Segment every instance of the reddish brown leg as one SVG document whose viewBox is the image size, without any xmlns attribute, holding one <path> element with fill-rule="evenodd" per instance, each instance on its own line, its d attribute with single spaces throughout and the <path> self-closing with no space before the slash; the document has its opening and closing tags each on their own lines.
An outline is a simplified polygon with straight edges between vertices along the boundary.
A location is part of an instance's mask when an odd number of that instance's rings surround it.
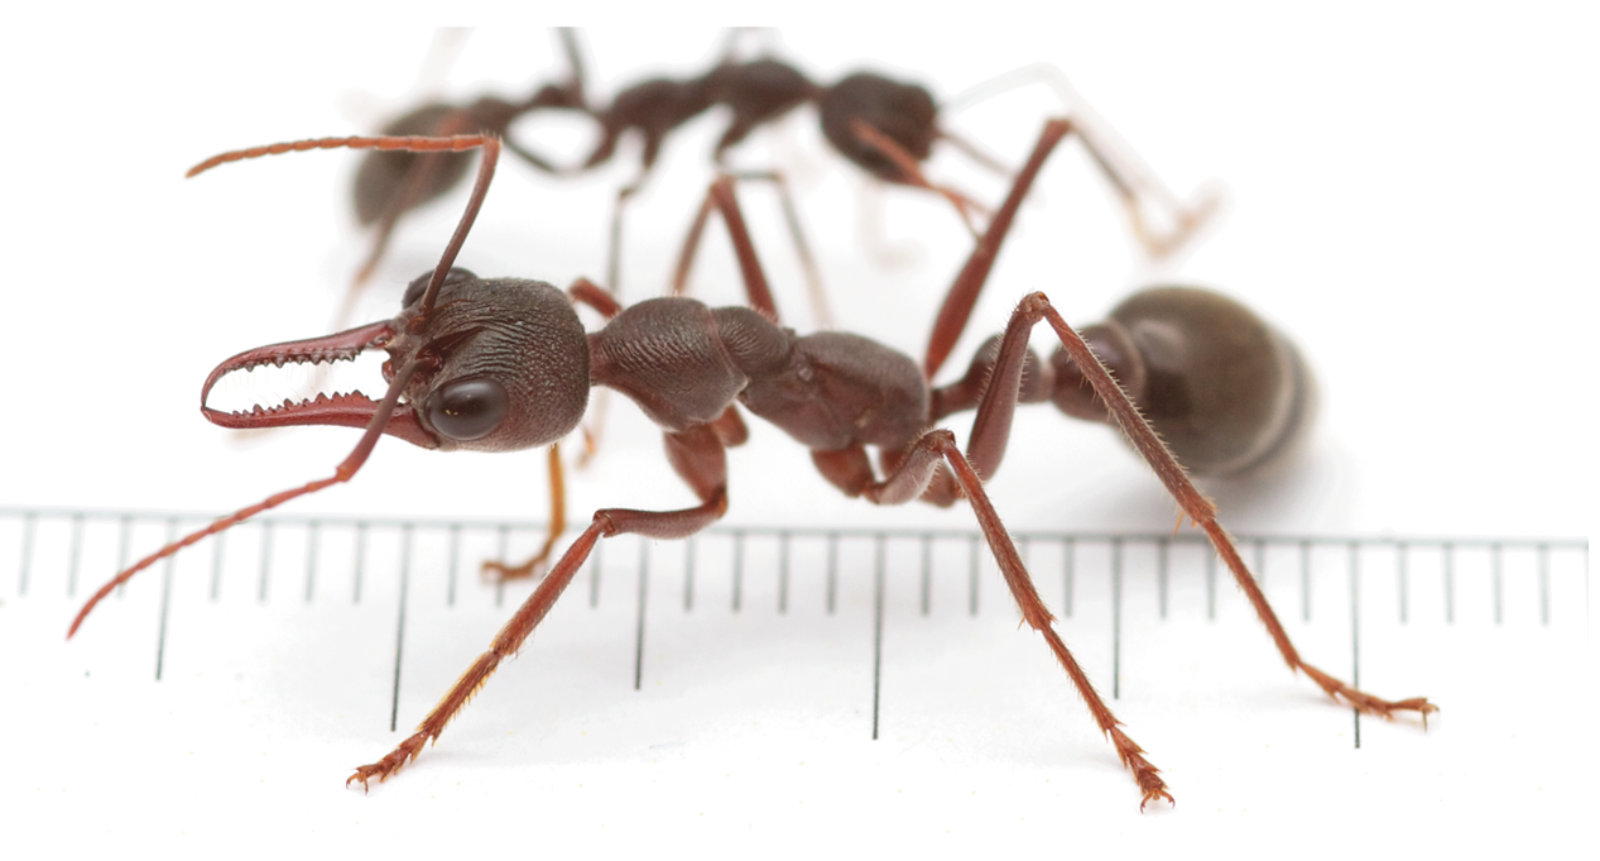
<svg viewBox="0 0 1600 861">
<path fill-rule="evenodd" d="M 1016 387 L 1029 330 L 1041 319 L 1046 320 L 1129 441 L 1153 469 L 1180 506 L 1183 513 L 1203 529 L 1254 608 L 1290 669 L 1304 672 L 1331 697 L 1342 699 L 1361 712 L 1392 720 L 1396 712 L 1415 711 L 1424 719 L 1439 708 L 1421 697 L 1390 701 L 1362 692 L 1303 662 L 1228 535 L 1216 521 L 1216 507 L 1195 487 L 1172 454 L 1078 334 L 1064 320 L 1041 292 L 1023 298 L 1009 323 L 993 377 L 998 382 L 991 385 L 980 404 L 970 446 L 975 461 L 990 457 L 992 464 L 984 473 L 991 474 L 1004 450 L 1003 432 L 1008 429 L 1016 398 Z"/>
<path fill-rule="evenodd" d="M 901 172 L 900 183 L 932 191 L 942 196 L 954 206 L 971 234 L 976 239 L 980 234 L 973 222 L 973 214 L 981 214 L 984 210 L 983 206 L 968 196 L 949 187 L 935 184 L 928 180 L 921 171 L 917 159 L 891 138 L 877 130 L 864 120 L 856 119 L 852 125 L 852 132 L 864 143 L 876 149 L 895 163 Z"/>
<path fill-rule="evenodd" d="M 601 388 L 592 399 L 588 419 L 582 429 L 584 448 L 576 461 L 580 469 L 585 468 L 597 453 L 609 404 L 609 389 Z M 609 320 L 621 312 L 624 306 L 609 292 L 585 278 L 579 278 L 567 290 L 575 304 L 585 304 L 598 311 Z"/>
<path fill-rule="evenodd" d="M 675 470 L 694 490 L 703 503 L 693 508 L 662 512 L 605 508 L 595 513 L 592 523 L 567 550 L 530 597 L 495 637 L 489 649 L 472 664 L 411 736 L 378 762 L 357 768 L 346 783 L 360 782 L 366 790 L 371 779 L 384 781 L 417 757 L 427 743 L 436 740 L 446 727 L 504 660 L 516 654 L 579 570 L 599 538 L 628 533 L 668 539 L 687 537 L 705 528 L 725 514 L 727 503 L 725 455 L 717 434 L 707 425 L 698 425 L 679 433 L 666 433 L 667 454 Z"/>
<path fill-rule="evenodd" d="M 621 303 L 608 291 L 585 278 L 579 277 L 568 289 L 568 293 L 575 304 L 585 304 L 596 310 L 609 320 L 617 316 L 623 309 Z"/>
<path fill-rule="evenodd" d="M 947 294 L 935 321 L 924 363 L 924 375 L 931 380 L 948 357 L 962 333 L 1023 200 L 1046 161 L 1063 138 L 1075 132 L 1123 199 L 1135 224 L 1135 231 L 1153 255 L 1165 254 L 1180 245 L 1214 208 L 1216 200 L 1208 198 L 1193 210 L 1179 210 L 1179 225 L 1166 237 L 1154 237 L 1144 225 L 1134 186 L 1093 141 L 1067 119 L 1053 119 L 1046 122 L 1031 154 L 1016 176 L 1005 200 L 997 211 Z"/>
<path fill-rule="evenodd" d="M 1192 205 L 1181 201 L 1106 124 L 1058 69 L 1048 65 L 1036 64 L 999 77 L 942 106 L 946 113 L 960 103 L 969 104 L 1031 80 L 1039 80 L 1051 86 L 1063 102 L 1095 164 L 1117 192 L 1136 236 L 1150 256 L 1160 258 L 1180 248 L 1218 207 L 1221 198 L 1214 192 L 1202 193 Z M 1146 205 L 1152 205 L 1165 212 L 1172 225 L 1165 234 L 1152 229 L 1146 220 Z M 947 132 L 940 132 L 942 137 L 950 140 L 979 163 L 986 164 L 990 160 Z"/>
<path fill-rule="evenodd" d="M 877 504 L 901 504 L 922 493 L 933 479 L 941 463 L 947 463 L 965 496 L 969 499 L 992 552 L 1027 624 L 1040 633 L 1067 673 L 1102 732 L 1109 737 L 1122 763 L 1132 772 L 1142 794 L 1141 807 L 1158 798 L 1174 801 L 1155 766 L 1145 759 L 1143 750 L 1120 729 L 1120 724 L 1053 628 L 1054 618 L 1038 594 L 1016 548 L 983 489 L 981 479 L 957 447 L 953 433 L 939 428 L 921 436 L 884 481 L 875 481 L 866 455 L 860 446 L 834 452 L 813 452 L 813 459 L 827 478 L 853 495 L 860 495 Z"/>
<path fill-rule="evenodd" d="M 742 213 L 734 197 L 732 176 L 720 175 L 710 186 L 683 246 L 676 269 L 671 290 L 672 295 L 682 295 L 685 291 L 689 271 L 713 207 L 722 214 L 732 240 L 747 293 L 749 306 L 775 322 L 779 318 L 769 286 L 751 241 Z"/>
<path fill-rule="evenodd" d="M 1022 202 L 1044 164 L 1061 140 L 1072 131 L 1071 123 L 1062 119 L 1054 119 L 1046 122 L 1028 160 L 1017 174 L 1005 200 L 990 220 L 988 226 L 947 294 L 935 321 L 924 361 L 924 376 L 930 380 L 937 374 L 963 332 Z"/>
<path fill-rule="evenodd" d="M 762 181 L 772 183 L 779 196 L 781 206 L 806 279 L 813 312 L 819 327 L 828 328 L 833 325 L 818 269 L 786 182 L 781 174 L 769 171 L 721 174 L 711 185 L 687 236 L 675 271 L 671 291 L 671 295 L 684 295 L 687 291 L 688 276 L 707 222 L 714 208 L 722 214 L 741 267 L 750 306 L 778 320 L 776 311 L 733 188 L 734 181 Z"/>
<path fill-rule="evenodd" d="M 561 461 L 559 444 L 554 444 L 549 449 L 547 462 L 550 492 L 550 519 L 545 540 L 541 548 L 525 562 L 515 566 L 508 566 L 502 561 L 486 561 L 482 564 L 481 572 L 485 579 L 494 582 L 522 579 L 537 578 L 542 572 L 555 544 L 566 528 L 566 515 L 564 485 L 564 469 Z"/>
</svg>

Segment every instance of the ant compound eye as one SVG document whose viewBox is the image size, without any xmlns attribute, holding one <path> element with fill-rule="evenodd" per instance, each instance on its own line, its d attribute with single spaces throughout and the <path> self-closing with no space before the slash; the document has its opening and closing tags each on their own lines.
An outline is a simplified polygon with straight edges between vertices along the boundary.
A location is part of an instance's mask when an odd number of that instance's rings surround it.
<svg viewBox="0 0 1600 861">
<path fill-rule="evenodd" d="M 402 308 L 408 308 L 412 306 L 422 298 L 433 275 L 433 271 L 429 270 L 410 282 L 402 300 Z M 449 285 L 476 278 L 475 274 L 463 268 L 453 267 L 447 273 L 444 280 L 444 285 Z"/>
<path fill-rule="evenodd" d="M 487 436 L 498 428 L 506 414 L 507 397 L 503 387 L 491 379 L 477 378 L 450 383 L 429 396 L 426 411 L 429 422 L 438 433 L 457 441 L 471 441 Z"/>
</svg>

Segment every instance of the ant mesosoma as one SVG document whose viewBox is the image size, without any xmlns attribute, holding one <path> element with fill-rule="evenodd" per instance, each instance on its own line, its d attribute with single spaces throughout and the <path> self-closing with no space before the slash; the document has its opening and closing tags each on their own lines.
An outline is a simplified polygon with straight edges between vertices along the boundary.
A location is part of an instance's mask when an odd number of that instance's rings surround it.
<svg viewBox="0 0 1600 861">
<path fill-rule="evenodd" d="M 483 278 L 453 265 L 490 186 L 501 147 L 496 137 L 328 139 L 243 151 L 247 155 L 338 146 L 432 152 L 484 149 L 470 201 L 436 268 L 409 284 L 398 317 L 323 337 L 256 348 L 231 357 L 211 372 L 202 391 L 203 413 L 216 424 L 238 428 L 315 424 L 365 428 L 359 441 L 332 476 L 275 494 L 170 544 L 117 575 L 91 597 L 72 623 L 69 638 L 103 597 L 153 562 L 275 506 L 354 477 L 384 433 L 428 449 L 506 451 L 550 445 L 578 426 L 592 385 L 619 389 L 664 429 L 668 461 L 699 502 L 676 511 L 600 509 L 522 606 L 410 737 L 382 759 L 357 769 L 346 783 L 386 779 L 418 756 L 506 658 L 515 655 L 603 538 L 629 533 L 660 539 L 686 538 L 723 517 L 729 503 L 725 451 L 747 437 L 738 405 L 778 426 L 806 448 L 823 477 L 847 495 L 885 506 L 921 499 L 945 506 L 966 497 L 1026 623 L 1042 636 L 1139 786 L 1142 802 L 1172 798 L 1157 769 L 1124 730 L 1065 645 L 982 484 L 1000 465 L 1017 403 L 1054 400 L 1071 414 L 1090 413 L 1116 424 L 1223 559 L 1290 667 L 1360 711 L 1388 718 L 1407 710 L 1425 717 L 1438 708 L 1422 697 L 1391 701 L 1362 692 L 1303 662 L 1214 512 L 1161 437 L 1188 448 L 1162 401 L 1212 396 L 1227 386 L 1196 379 L 1212 370 L 1164 366 L 1140 331 L 1145 320 L 1168 339 L 1205 344 L 1197 353 L 1234 351 L 1233 361 L 1279 369 L 1295 363 L 1275 354 L 1289 347 L 1280 337 L 1238 340 L 1231 329 L 1267 327 L 1239 305 L 1200 290 L 1150 290 L 1125 303 L 1099 335 L 1074 332 L 1041 292 L 1024 297 L 997 343 L 981 353 L 962 382 L 936 389 L 929 384 L 936 353 L 953 345 L 1038 167 L 1072 126 L 1060 119 L 1047 124 L 1031 157 L 951 290 L 922 369 L 910 357 L 864 337 L 837 331 L 800 336 L 749 307 L 710 308 L 692 299 L 668 296 L 624 307 L 598 286 L 581 279 L 565 294 L 545 282 Z M 203 406 L 212 386 L 226 374 L 268 363 L 311 363 L 351 358 L 368 349 L 385 349 L 388 390 L 378 402 L 356 393 L 231 414 Z M 1242 430 L 1229 421 L 1196 423 L 1200 436 L 1244 434 L 1255 459 L 1268 456 L 1297 432 L 1290 408 L 1248 412 L 1258 426 Z M 1057 334 L 1062 356 L 1042 364 L 1027 347 L 1028 335 L 1041 319 Z M 976 419 L 964 452 L 950 430 L 928 428 L 955 412 L 976 408 Z M 1267 401 L 1296 403 L 1305 396 L 1302 374 L 1279 376 Z M 574 304 L 589 304 L 609 319 L 603 329 L 586 333 Z M 1149 421 L 1112 374 L 1129 381 L 1144 376 L 1140 399 Z M 877 447 L 882 480 L 866 450 Z"/>
</svg>

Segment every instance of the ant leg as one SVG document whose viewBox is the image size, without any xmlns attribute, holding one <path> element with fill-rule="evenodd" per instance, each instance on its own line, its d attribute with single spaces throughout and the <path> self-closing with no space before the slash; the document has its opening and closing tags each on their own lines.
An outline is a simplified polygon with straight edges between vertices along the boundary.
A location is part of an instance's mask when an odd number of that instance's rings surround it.
<svg viewBox="0 0 1600 861">
<path fill-rule="evenodd" d="M 1013 542 L 983 489 L 979 475 L 957 447 L 953 433 L 938 428 L 922 435 L 898 462 L 884 482 L 875 481 L 865 451 L 858 445 L 837 452 L 813 452 L 813 459 L 824 476 L 853 496 L 861 496 L 878 505 L 903 504 L 924 491 L 947 463 L 971 504 L 987 541 L 1026 623 L 1040 633 L 1084 700 L 1101 732 L 1109 737 L 1122 763 L 1132 772 L 1142 794 L 1141 806 L 1159 798 L 1174 801 L 1156 768 L 1144 756 L 1143 750 L 1120 729 L 1121 725 L 1052 626 L 1054 618 L 1041 599 Z"/>
<path fill-rule="evenodd" d="M 621 291 L 620 280 L 620 261 L 622 242 L 624 209 L 629 199 L 641 189 L 648 176 L 649 168 L 645 168 L 633 182 L 618 191 L 612 217 L 607 254 L 607 279 L 606 283 L 610 290 L 619 295 Z"/>
<path fill-rule="evenodd" d="M 661 512 L 606 508 L 596 512 L 590 525 L 567 550 L 539 586 L 494 638 L 488 651 L 482 654 L 451 688 L 413 734 L 378 762 L 358 767 L 345 784 L 359 781 L 366 790 L 371 779 L 385 780 L 417 757 L 426 743 L 436 741 L 447 724 L 481 688 L 503 660 L 516 654 L 574 577 L 600 538 L 630 533 L 656 538 L 686 538 L 718 520 L 727 509 L 726 462 L 719 438 L 709 425 L 696 425 L 683 432 L 665 434 L 667 454 L 676 471 L 689 483 L 703 503 L 695 508 Z"/>
<path fill-rule="evenodd" d="M 559 442 L 549 447 L 547 463 L 550 491 L 550 518 L 545 541 L 537 553 L 520 565 L 510 566 L 501 561 L 485 561 L 481 567 L 481 575 L 490 582 L 501 582 L 520 579 L 536 579 L 542 572 L 555 544 L 566 528 L 566 516 L 564 471 L 560 455 Z"/>
<path fill-rule="evenodd" d="M 683 246 L 674 275 L 671 295 L 686 294 L 689 273 L 713 205 L 722 215 L 740 264 L 750 306 L 777 320 L 778 316 L 733 188 L 734 181 L 761 181 L 771 183 L 779 196 L 780 204 L 805 277 L 817 327 L 832 328 L 832 318 L 815 259 L 784 177 L 776 171 L 742 172 L 720 174 L 710 187 Z"/>
<path fill-rule="evenodd" d="M 1166 186 L 1098 114 L 1057 68 L 1046 64 L 1034 64 L 991 79 L 946 102 L 942 109 L 946 114 L 1023 84 L 1037 81 L 1049 86 L 1076 122 L 1093 159 L 1117 191 L 1137 237 L 1149 255 L 1156 258 L 1164 257 L 1181 247 L 1204 223 L 1221 203 L 1217 191 L 1203 191 L 1194 204 L 1185 204 Z M 1146 222 L 1143 204 L 1148 200 L 1166 211 L 1173 224 L 1171 231 L 1164 235 L 1156 234 Z M 958 139 L 940 132 L 980 163 L 988 163 Z"/>
<path fill-rule="evenodd" d="M 1011 169 L 994 156 L 981 148 L 971 140 L 947 130 L 939 129 L 938 138 L 949 142 L 975 163 L 1001 177 L 1008 177 Z"/>
<path fill-rule="evenodd" d="M 1187 243 L 1190 237 L 1204 225 L 1220 206 L 1221 198 L 1215 190 L 1207 191 L 1190 207 L 1172 199 L 1163 201 L 1170 211 L 1172 225 L 1166 233 L 1157 233 L 1147 222 L 1140 195 L 1141 187 L 1132 180 L 1127 169 L 1112 159 L 1110 151 L 1080 127 L 1079 136 L 1096 165 L 1115 189 L 1128 217 L 1134 234 L 1150 257 L 1160 259 L 1168 256 Z"/>
<path fill-rule="evenodd" d="M 723 173 L 710 185 L 680 253 L 673 280 L 671 295 L 678 296 L 686 293 L 688 276 L 696 252 L 713 208 L 721 212 L 736 253 L 750 306 L 772 321 L 780 319 L 768 283 L 761 267 L 742 214 L 734 197 L 732 176 Z"/>
<path fill-rule="evenodd" d="M 1074 130 L 1071 122 L 1055 118 L 1045 123 L 1029 159 L 1018 172 L 1004 202 L 994 214 L 946 296 L 936 317 L 923 365 L 924 377 L 931 380 L 943 365 L 963 331 L 1023 200 L 1046 161 L 1063 138 Z"/>
<path fill-rule="evenodd" d="M 864 120 L 857 119 L 852 122 L 852 131 L 862 142 L 872 147 L 894 162 L 901 172 L 898 182 L 938 193 L 949 201 L 955 208 L 973 237 L 978 239 L 979 233 L 973 222 L 973 213 L 982 214 L 986 209 L 972 198 L 947 186 L 937 185 L 929 181 L 922 173 L 915 158 L 891 138 L 879 131 Z"/>
<path fill-rule="evenodd" d="M 1427 715 L 1439 709 L 1422 696 L 1392 702 L 1363 692 L 1303 662 L 1233 543 L 1216 519 L 1216 507 L 1195 487 L 1180 464 L 1079 335 L 1062 318 L 1043 293 L 1034 293 L 1024 298 L 1015 311 L 1004 338 L 991 385 L 980 404 L 970 447 L 983 475 L 998 467 L 1016 398 L 1016 383 L 1026 350 L 1027 333 L 1040 318 L 1046 320 L 1118 426 L 1159 477 L 1187 517 L 1203 530 L 1259 616 L 1290 670 L 1303 671 L 1332 698 L 1341 699 L 1361 712 L 1393 720 L 1396 712 L 1416 711 L 1426 723 Z M 987 470 L 980 464 L 990 462 Z"/>
</svg>

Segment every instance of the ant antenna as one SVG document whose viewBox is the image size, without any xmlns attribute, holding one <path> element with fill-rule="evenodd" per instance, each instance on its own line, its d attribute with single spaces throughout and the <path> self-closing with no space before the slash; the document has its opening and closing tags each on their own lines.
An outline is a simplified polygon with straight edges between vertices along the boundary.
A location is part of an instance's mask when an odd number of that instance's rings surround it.
<svg viewBox="0 0 1600 861">
<path fill-rule="evenodd" d="M 412 318 L 417 328 L 433 310 L 439 291 L 483 203 L 498 160 L 500 142 L 496 135 L 444 138 L 402 137 L 368 138 L 326 138 L 272 145 L 225 153 L 202 162 L 185 174 L 190 177 L 223 163 L 294 151 L 340 148 L 423 151 L 464 150 L 482 146 L 484 152 L 472 196 L 456 230 L 435 269 L 417 315 Z M 262 512 L 352 478 L 365 463 L 385 429 L 409 381 L 429 358 L 424 353 L 413 356 L 395 374 L 354 449 L 336 468 L 334 475 L 273 495 L 260 502 L 222 518 L 171 543 L 119 573 L 94 594 L 76 616 L 67 635 L 69 640 L 100 601 L 138 572 L 204 538 L 223 531 Z M 381 347 L 396 334 L 385 324 L 376 325 L 369 346 Z M 202 405 L 217 377 L 214 373 L 202 391 Z"/>
</svg>

